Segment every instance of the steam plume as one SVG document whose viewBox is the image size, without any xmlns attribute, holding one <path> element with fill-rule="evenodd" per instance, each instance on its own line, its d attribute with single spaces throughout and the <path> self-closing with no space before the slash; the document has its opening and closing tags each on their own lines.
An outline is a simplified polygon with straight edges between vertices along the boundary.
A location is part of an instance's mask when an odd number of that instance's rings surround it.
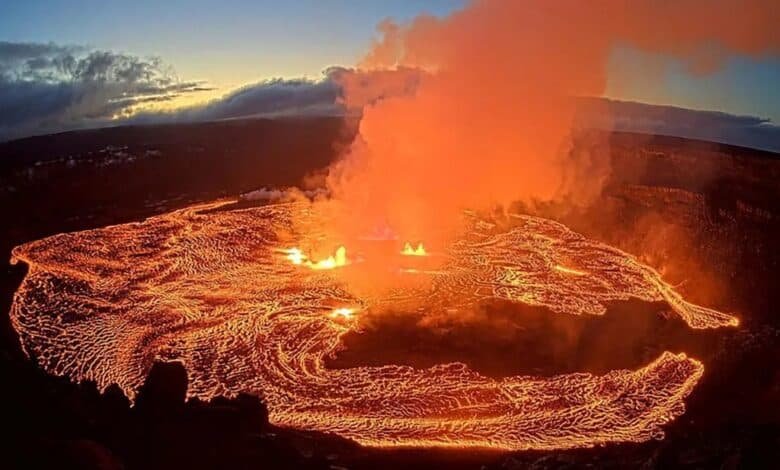
<svg viewBox="0 0 780 470">
<path fill-rule="evenodd" d="M 732 1 L 693 1 L 609 0 L 596 2 L 562 1 L 479 0 L 443 19 L 421 15 L 407 25 L 386 21 L 379 25 L 380 37 L 360 65 L 363 70 L 422 69 L 414 94 L 393 95 L 365 106 L 359 137 L 344 158 L 330 169 L 329 182 L 332 193 L 350 209 L 350 220 L 365 220 L 368 225 L 389 224 L 406 238 L 420 238 L 447 223 L 464 207 L 478 207 L 520 199 L 530 202 L 566 198 L 575 203 L 586 201 L 610 170 L 605 162 L 574 160 L 568 155 L 568 140 L 576 105 L 574 97 L 604 95 L 607 60 L 613 46 L 628 45 L 641 50 L 667 54 L 685 61 L 698 74 L 715 70 L 728 53 L 756 55 L 778 52 L 779 10 L 772 0 Z M 346 103 L 364 101 L 348 82 L 343 85 Z"/>
</svg>

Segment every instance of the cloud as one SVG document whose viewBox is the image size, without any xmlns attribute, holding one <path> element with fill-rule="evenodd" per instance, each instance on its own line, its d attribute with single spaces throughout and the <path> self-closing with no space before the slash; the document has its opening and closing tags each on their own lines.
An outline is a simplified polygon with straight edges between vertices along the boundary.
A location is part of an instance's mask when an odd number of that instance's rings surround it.
<svg viewBox="0 0 780 470">
<path fill-rule="evenodd" d="M 181 82 L 169 67 L 158 58 L 143 58 L 126 54 L 103 51 L 91 51 L 79 46 L 65 46 L 53 44 L 0 42 L 0 116 L 0 140 L 78 128 L 102 125 L 114 118 L 129 115 L 136 106 L 146 103 L 170 100 L 183 94 L 196 92 L 203 88 L 200 82 Z"/>
<path fill-rule="evenodd" d="M 129 120 L 134 123 L 182 122 L 203 121 L 251 117 L 270 117 L 284 115 L 340 115 L 360 112 L 363 106 L 388 97 L 413 93 L 422 72 L 412 69 L 365 71 L 335 66 L 324 70 L 321 80 L 276 78 L 245 86 L 208 103 L 170 111 L 140 113 Z M 350 90 L 349 105 L 344 95 L 346 89 Z"/>
<path fill-rule="evenodd" d="M 357 72 L 337 66 L 326 70 L 320 80 L 298 79 L 273 79 L 246 86 L 208 103 L 169 111 L 143 112 L 138 109 L 153 103 L 169 101 L 181 95 L 210 89 L 200 82 L 178 80 L 174 71 L 158 58 L 142 58 L 130 55 L 105 51 L 91 51 L 79 46 L 64 46 L 51 43 L 22 43 L 0 42 L 0 136 L 0 141 L 32 135 L 106 125 L 206 121 L 256 116 L 300 115 L 313 114 L 322 115 L 341 114 L 347 112 L 341 98 L 341 81 L 349 79 Z M 363 84 L 366 89 L 374 79 Z"/>
<path fill-rule="evenodd" d="M 262 116 L 295 115 L 323 115 L 340 114 L 344 111 L 338 103 L 340 90 L 337 84 L 327 78 L 319 81 L 300 79 L 285 80 L 277 78 L 246 86 L 208 103 L 170 111 L 142 112 L 128 120 L 133 123 L 183 122 L 219 120 L 234 118 Z"/>
<path fill-rule="evenodd" d="M 276 78 L 245 86 L 207 103 L 164 112 L 139 112 L 139 108 L 150 104 L 169 101 L 182 95 L 211 89 L 203 82 L 179 80 L 174 71 L 159 58 L 142 58 L 127 54 L 90 50 L 84 47 L 46 43 L 0 42 L 0 141 L 32 135 L 108 125 L 208 121 L 259 116 L 360 114 L 362 109 L 390 97 L 414 95 L 426 72 L 412 68 L 363 70 L 335 66 L 325 70 L 320 80 Z M 578 101 L 577 126 L 684 137 L 780 151 L 780 127 L 763 118 L 596 98 L 583 98 Z"/>
<path fill-rule="evenodd" d="M 51 43 L 19 43 L 0 41 L 0 76 L 4 79 L 46 77 L 41 73 L 46 69 L 54 69 L 61 68 L 69 64 L 73 55 L 83 52 L 84 48 L 77 46 L 64 46 Z"/>
<path fill-rule="evenodd" d="M 419 72 L 408 70 L 381 72 L 363 72 L 341 67 L 327 68 L 320 80 L 275 78 L 242 87 L 208 103 L 164 111 L 144 111 L 151 104 L 170 101 L 182 95 L 211 90 L 203 82 L 178 80 L 174 70 L 157 57 L 143 58 L 127 54 L 52 43 L 0 42 L 0 141 L 34 135 L 110 125 L 208 121 L 246 117 L 292 115 L 338 115 L 360 111 L 361 106 L 394 94 L 413 92 Z M 359 95 L 350 100 L 361 105 L 347 108 L 342 92 L 347 82 Z"/>
<path fill-rule="evenodd" d="M 774 124 L 768 119 L 752 116 L 742 116 L 722 112 L 697 110 L 668 106 L 595 98 L 582 98 L 579 102 L 576 126 L 581 127 L 674 136 L 722 143 L 780 152 L 780 127 Z"/>
</svg>

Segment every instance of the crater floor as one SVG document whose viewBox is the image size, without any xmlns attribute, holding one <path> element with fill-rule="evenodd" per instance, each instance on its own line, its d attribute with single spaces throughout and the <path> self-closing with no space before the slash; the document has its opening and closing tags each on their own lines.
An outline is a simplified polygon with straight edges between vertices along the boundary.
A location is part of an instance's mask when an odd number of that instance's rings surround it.
<svg viewBox="0 0 780 470">
<path fill-rule="evenodd" d="M 53 236 L 14 248 L 13 260 L 27 263 L 31 269 L 14 297 L 11 316 L 24 348 L 46 371 L 76 380 L 94 380 L 102 389 L 116 382 L 132 400 L 155 360 L 181 361 L 189 376 L 189 396 L 207 399 L 246 392 L 261 396 L 267 403 L 273 424 L 334 433 L 370 446 L 470 446 L 507 449 L 542 449 L 581 447 L 616 441 L 641 441 L 662 436 L 661 426 L 684 412 L 684 401 L 703 373 L 702 363 L 683 354 L 665 353 L 638 370 L 619 369 L 604 374 L 572 373 L 550 377 L 516 376 L 497 379 L 478 374 L 459 362 L 423 368 L 395 365 L 331 369 L 324 362 L 341 348 L 343 335 L 360 329 L 362 313 L 414 306 L 451 315 L 484 301 L 499 300 L 545 307 L 559 314 L 602 315 L 609 302 L 631 299 L 666 302 L 692 329 L 737 325 L 737 318 L 687 302 L 653 270 L 624 252 L 586 238 L 551 220 L 517 215 L 508 230 L 472 215 L 466 216 L 466 229 L 441 255 L 444 263 L 434 270 L 409 273 L 427 280 L 369 295 L 354 291 L 344 273 L 361 269 L 359 262 L 341 269 L 317 271 L 291 263 L 280 250 L 306 245 L 319 236 L 324 221 L 313 205 L 283 204 L 236 210 L 218 210 L 226 203 L 216 202 L 176 211 L 139 222 Z M 350 308 L 354 315 L 336 315 L 341 308 Z"/>
</svg>

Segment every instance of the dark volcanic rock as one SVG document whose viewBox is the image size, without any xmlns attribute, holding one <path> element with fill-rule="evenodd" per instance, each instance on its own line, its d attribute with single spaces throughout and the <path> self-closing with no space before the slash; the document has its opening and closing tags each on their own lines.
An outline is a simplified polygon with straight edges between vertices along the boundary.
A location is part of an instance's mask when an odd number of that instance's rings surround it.
<svg viewBox="0 0 780 470">
<path fill-rule="evenodd" d="M 185 404 L 188 382 L 186 370 L 182 364 L 174 362 L 168 363 L 157 362 L 152 367 L 144 384 L 138 392 L 135 405 L 136 411 L 142 415 L 149 416 L 157 415 L 162 416 L 180 413 Z"/>
</svg>

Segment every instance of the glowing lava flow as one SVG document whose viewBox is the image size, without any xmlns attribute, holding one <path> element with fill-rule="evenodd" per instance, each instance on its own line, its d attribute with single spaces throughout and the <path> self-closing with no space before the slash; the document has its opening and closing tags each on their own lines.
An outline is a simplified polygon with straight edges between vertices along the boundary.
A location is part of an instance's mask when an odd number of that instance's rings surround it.
<svg viewBox="0 0 780 470">
<path fill-rule="evenodd" d="M 103 389 L 115 382 L 133 399 L 154 360 L 177 360 L 188 368 L 189 396 L 207 399 L 246 392 L 261 395 L 268 404 L 270 419 L 276 425 L 331 432 L 371 446 L 474 446 L 505 449 L 539 449 L 579 447 L 617 441 L 642 441 L 663 435 L 660 427 L 685 411 L 683 402 L 703 373 L 702 363 L 684 355 L 667 352 L 639 370 L 616 370 L 600 376 L 580 372 L 546 378 L 518 376 L 495 380 L 478 374 L 459 362 L 422 369 L 393 365 L 344 369 L 326 369 L 324 359 L 342 347 L 342 336 L 358 327 L 360 312 L 382 305 L 415 302 L 441 309 L 495 298 L 546 306 L 559 313 L 601 315 L 605 302 L 632 297 L 650 301 L 664 299 L 692 328 L 705 328 L 736 324 L 734 317 L 686 302 L 653 270 L 621 251 L 587 239 L 552 221 L 519 215 L 516 227 L 504 232 L 471 216 L 468 230 L 442 254 L 447 260 L 424 290 L 406 289 L 375 298 L 355 298 L 336 270 L 300 269 L 310 261 L 298 250 L 281 257 L 277 233 L 292 234 L 296 246 L 309 246 L 323 223 L 310 207 L 288 204 L 228 211 L 216 203 L 180 210 L 140 222 L 50 237 L 14 248 L 12 260 L 29 263 L 29 272 L 15 296 L 10 317 L 24 348 L 45 370 L 77 380 L 93 380 Z M 555 267 L 576 266 L 581 276 Z M 335 264 L 347 257 L 334 255 Z"/>
<path fill-rule="evenodd" d="M 416 248 L 412 247 L 411 243 L 407 242 L 404 246 L 403 250 L 401 252 L 402 255 L 409 256 L 427 256 L 427 253 L 422 243 L 419 243 Z"/>
<path fill-rule="evenodd" d="M 587 273 L 582 271 L 577 270 L 563 266 L 559 265 L 556 265 L 552 268 L 557 271 L 568 274 L 578 276 L 583 276 L 587 275 Z"/>
<path fill-rule="evenodd" d="M 315 270 L 323 270 L 346 266 L 348 262 L 346 254 L 346 249 L 344 246 L 340 246 L 336 251 L 335 256 L 332 255 L 325 259 L 316 262 L 312 261 L 298 248 L 292 248 L 281 250 L 280 251 L 286 255 L 286 258 L 296 265 L 303 265 Z"/>
<path fill-rule="evenodd" d="M 344 319 L 349 320 L 354 318 L 357 309 L 346 307 L 341 307 L 333 310 L 330 314 L 331 318 L 338 319 Z"/>
</svg>

